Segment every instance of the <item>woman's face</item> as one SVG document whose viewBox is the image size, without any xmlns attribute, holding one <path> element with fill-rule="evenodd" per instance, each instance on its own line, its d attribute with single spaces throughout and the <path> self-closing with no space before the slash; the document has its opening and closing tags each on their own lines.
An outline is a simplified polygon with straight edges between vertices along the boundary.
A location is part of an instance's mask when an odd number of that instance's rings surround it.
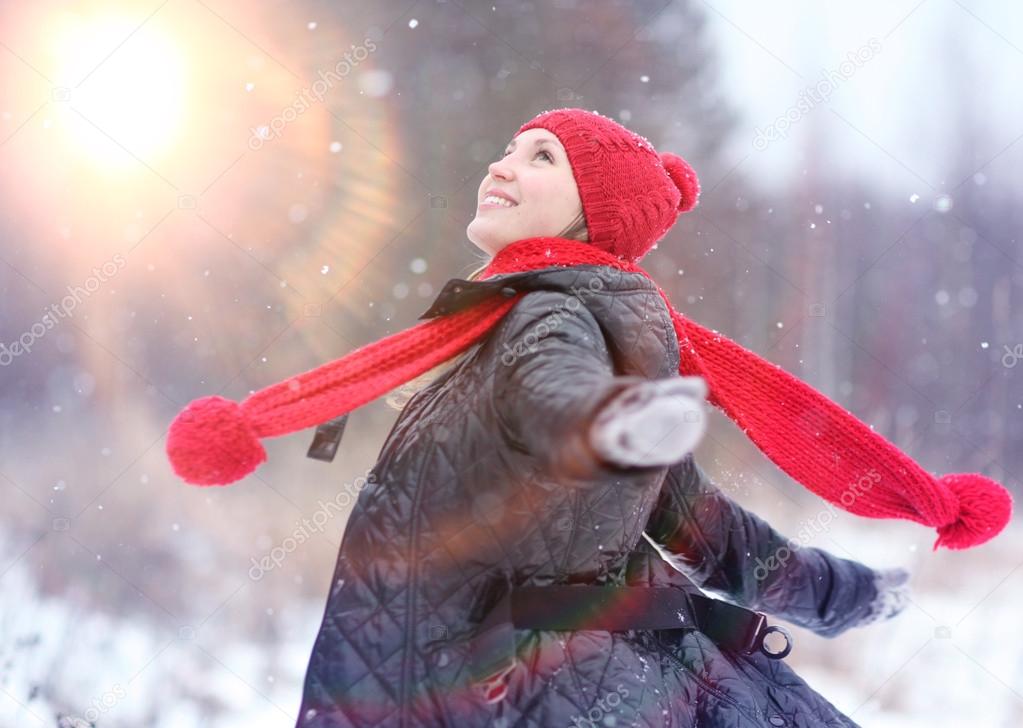
<svg viewBox="0 0 1023 728">
<path fill-rule="evenodd" d="M 510 142 L 503 157 L 492 163 L 478 190 L 478 205 L 476 215 L 467 228 L 467 237 L 480 249 L 493 256 L 510 243 L 529 237 L 554 236 L 565 230 L 582 210 L 578 189 L 564 148 L 555 135 L 545 129 L 533 128 L 521 133 Z M 488 194 L 499 193 L 510 200 L 506 205 L 487 200 Z"/>
</svg>

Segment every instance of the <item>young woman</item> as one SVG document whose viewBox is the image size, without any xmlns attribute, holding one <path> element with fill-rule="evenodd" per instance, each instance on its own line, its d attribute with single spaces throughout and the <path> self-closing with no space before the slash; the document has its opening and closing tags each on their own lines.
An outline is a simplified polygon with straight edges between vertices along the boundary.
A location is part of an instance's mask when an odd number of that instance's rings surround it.
<svg viewBox="0 0 1023 728">
<path fill-rule="evenodd" d="M 703 397 L 724 410 L 778 466 L 824 498 L 862 516 L 906 518 L 939 528 L 939 545 L 964 549 L 993 537 L 1008 519 L 1010 500 L 1001 486 L 979 475 L 958 474 L 936 479 L 850 414 L 775 366 L 680 315 L 637 262 L 697 200 L 697 177 L 681 157 L 657 153 L 647 140 L 593 111 L 561 109 L 542 113 L 521 127 L 479 185 L 477 213 L 466 234 L 490 259 L 469 280 L 451 279 L 417 326 L 255 394 L 240 404 L 216 397 L 195 401 L 172 425 L 167 449 L 178 475 L 196 484 L 230 483 L 266 459 L 257 439 L 320 424 L 403 384 L 414 391 L 391 431 L 347 522 L 322 623 L 307 671 L 297 728 L 468 726 L 855 726 L 765 647 L 761 610 L 828 636 L 896 614 L 907 601 L 904 570 L 876 570 L 816 548 L 799 548 L 721 493 L 689 454 L 704 432 Z M 715 591 L 737 606 L 706 597 L 699 587 Z"/>
</svg>

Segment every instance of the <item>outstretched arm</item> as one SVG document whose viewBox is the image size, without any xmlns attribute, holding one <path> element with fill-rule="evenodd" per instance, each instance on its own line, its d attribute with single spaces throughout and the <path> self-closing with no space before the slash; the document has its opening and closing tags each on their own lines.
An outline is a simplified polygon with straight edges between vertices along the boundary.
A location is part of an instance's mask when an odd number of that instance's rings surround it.
<svg viewBox="0 0 1023 728">
<path fill-rule="evenodd" d="M 705 381 L 698 377 L 672 377 L 656 379 L 614 374 L 612 359 L 598 321 L 583 305 L 567 309 L 563 293 L 540 291 L 525 296 L 502 323 L 495 344 L 503 349 L 495 379 L 494 402 L 500 427 L 511 443 L 542 458 L 555 458 L 555 473 L 585 477 L 599 469 L 605 472 L 640 472 L 679 462 L 701 438 L 705 427 L 702 404 L 706 391 Z"/>
<path fill-rule="evenodd" d="M 629 386 L 647 381 L 639 376 L 615 375 L 613 361 L 598 321 L 583 304 L 571 309 L 566 306 L 568 295 L 552 291 L 533 291 L 524 296 L 499 324 L 492 343 L 499 348 L 499 360 L 494 378 L 493 403 L 499 428 L 505 437 L 514 447 L 546 461 L 553 471 L 567 476 L 584 478 L 599 468 L 615 467 L 600 458 L 587 437 L 589 427 L 604 404 Z"/>
<path fill-rule="evenodd" d="M 785 538 L 760 518 L 725 496 L 690 455 L 669 470 L 656 505 L 646 526 L 646 536 L 666 560 L 702 587 L 717 592 L 743 606 L 774 615 L 830 638 L 850 628 L 895 615 L 905 606 L 907 596 L 904 585 L 908 574 L 901 570 L 875 570 L 856 561 L 834 556 L 820 548 L 801 546 Z"/>
</svg>

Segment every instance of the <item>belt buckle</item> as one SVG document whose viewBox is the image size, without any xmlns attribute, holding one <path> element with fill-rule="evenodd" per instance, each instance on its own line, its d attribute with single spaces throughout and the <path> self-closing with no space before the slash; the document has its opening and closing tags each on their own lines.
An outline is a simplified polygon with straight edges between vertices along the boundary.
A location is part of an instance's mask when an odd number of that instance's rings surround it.
<svg viewBox="0 0 1023 728">
<path fill-rule="evenodd" d="M 765 614 L 720 600 L 705 597 L 699 628 L 721 646 L 749 655 L 759 652 L 770 659 L 782 659 L 790 653 L 793 645 L 791 634 L 783 627 L 776 625 L 768 626 Z M 775 633 L 782 634 L 786 641 L 784 648 L 777 652 L 771 652 L 764 644 L 766 637 Z"/>
<path fill-rule="evenodd" d="M 767 625 L 767 618 L 765 614 L 758 612 L 753 612 L 754 617 L 744 646 L 742 650 L 744 654 L 750 655 L 758 651 L 770 659 L 782 659 L 790 653 L 793 646 L 793 640 L 790 633 L 785 628 L 778 625 Z M 772 652 L 765 647 L 765 637 L 775 633 L 782 634 L 786 641 L 784 648 L 777 652 Z"/>
<path fill-rule="evenodd" d="M 779 660 L 785 657 L 791 652 L 793 645 L 793 640 L 791 635 L 787 629 L 778 625 L 765 626 L 761 625 L 757 632 L 753 650 L 758 650 L 769 659 Z M 784 648 L 777 652 L 773 652 L 767 649 L 764 643 L 767 636 L 774 633 L 782 634 L 786 642 Z M 766 625 L 766 618 L 764 618 L 764 625 Z"/>
<path fill-rule="evenodd" d="M 767 625 L 767 619 L 765 614 L 758 612 L 752 612 L 750 619 L 750 625 L 747 630 L 744 643 L 740 649 L 745 654 L 751 654 L 759 650 L 762 643 L 762 634 Z"/>
</svg>

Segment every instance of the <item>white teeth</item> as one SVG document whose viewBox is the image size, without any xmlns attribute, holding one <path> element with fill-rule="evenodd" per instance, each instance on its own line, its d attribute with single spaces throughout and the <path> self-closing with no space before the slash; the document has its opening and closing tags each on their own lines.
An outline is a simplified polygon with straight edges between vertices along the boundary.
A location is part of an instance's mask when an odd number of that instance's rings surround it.
<svg viewBox="0 0 1023 728">
<path fill-rule="evenodd" d="M 515 206 L 516 203 L 513 203 L 503 198 L 492 195 L 488 195 L 484 198 L 484 202 L 487 203 L 498 204 L 506 207 L 510 207 Z"/>
</svg>

